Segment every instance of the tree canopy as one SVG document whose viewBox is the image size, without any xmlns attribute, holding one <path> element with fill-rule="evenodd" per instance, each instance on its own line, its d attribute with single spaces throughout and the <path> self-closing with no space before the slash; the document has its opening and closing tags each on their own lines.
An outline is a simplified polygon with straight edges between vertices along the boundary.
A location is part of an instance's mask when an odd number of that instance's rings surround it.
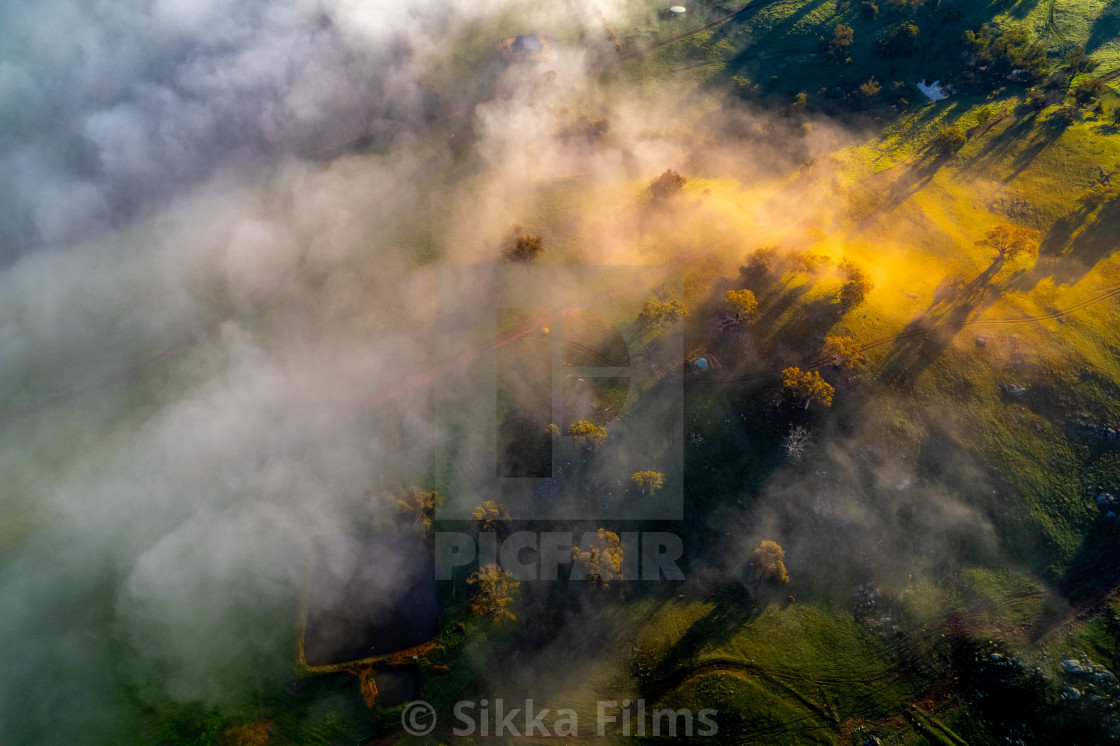
<svg viewBox="0 0 1120 746">
<path fill-rule="evenodd" d="M 687 180 L 678 173 L 672 169 L 668 169 L 651 182 L 648 188 L 649 193 L 652 195 L 654 201 L 664 201 L 682 192 Z"/>
<path fill-rule="evenodd" d="M 967 135 L 958 125 L 950 125 L 941 128 L 932 141 L 931 146 L 938 152 L 944 154 L 950 154 L 955 153 L 961 149 L 967 142 Z"/>
<path fill-rule="evenodd" d="M 803 401 L 807 410 L 812 401 L 816 401 L 826 408 L 831 406 L 834 392 L 834 388 L 829 384 L 815 371 L 802 371 L 796 367 L 789 367 L 780 372 L 780 377 L 782 389 L 786 394 L 799 401 Z"/>
<path fill-rule="evenodd" d="M 543 238 L 539 236 L 533 236 L 524 232 L 521 226 L 515 224 L 512 228 L 510 236 L 506 239 L 505 254 L 510 260 L 524 263 L 528 265 L 543 252 Z"/>
<path fill-rule="evenodd" d="M 604 444 L 608 436 L 608 432 L 606 428 L 598 426 L 591 422 L 586 420 L 579 420 L 570 425 L 569 429 L 569 433 L 588 450 L 595 450 Z"/>
<path fill-rule="evenodd" d="M 761 247 L 757 249 L 748 256 L 746 264 L 739 269 L 740 274 L 746 277 L 763 277 L 772 272 L 778 260 L 777 253 L 777 246 L 770 246 L 768 247 Z"/>
<path fill-rule="evenodd" d="M 483 532 L 493 532 L 505 527 L 510 519 L 510 515 L 508 507 L 493 500 L 486 500 L 472 511 L 473 518 L 477 521 L 479 530 Z"/>
<path fill-rule="evenodd" d="M 844 336 L 831 336 L 826 336 L 822 354 L 829 363 L 835 367 L 843 369 L 853 369 L 859 367 L 864 361 L 860 343 L 855 338 Z"/>
<path fill-rule="evenodd" d="M 987 248 L 995 252 L 994 261 L 1003 262 L 1019 256 L 1025 256 L 1031 258 L 1037 257 L 1039 247 L 1038 242 L 1038 232 L 1033 230 L 1007 224 L 1001 224 L 988 231 L 983 238 L 975 242 L 977 246 Z"/>
<path fill-rule="evenodd" d="M 851 260 L 845 259 L 840 263 L 840 270 L 845 279 L 838 293 L 837 297 L 841 304 L 849 308 L 859 305 L 873 288 L 874 284 L 861 267 Z"/>
<path fill-rule="evenodd" d="M 759 581 L 775 584 L 789 583 L 789 576 L 784 563 L 785 552 L 778 543 L 764 539 L 754 551 L 754 574 Z"/>
<path fill-rule="evenodd" d="M 729 312 L 734 315 L 735 319 L 740 322 L 751 321 L 757 316 L 758 302 L 754 292 L 741 288 L 740 290 L 728 290 L 725 294 L 725 304 Z"/>
<path fill-rule="evenodd" d="M 919 27 L 912 21 L 905 21 L 890 28 L 878 37 L 877 42 L 878 49 L 881 53 L 888 56 L 898 56 L 908 54 L 913 52 L 920 33 Z"/>
<path fill-rule="evenodd" d="M 1033 37 L 1028 30 L 1020 26 L 1014 26 L 1002 30 L 985 23 L 977 30 L 966 31 L 964 37 L 964 47 L 966 58 L 966 80 L 978 86 L 1001 84 L 1010 79 L 1022 83 L 1031 84 L 1043 78 L 1048 68 L 1047 51 L 1045 45 Z"/>
<path fill-rule="evenodd" d="M 680 301 L 673 299 L 663 301 L 652 299 L 644 303 L 637 320 L 640 327 L 644 329 L 659 328 L 672 323 L 683 317 L 688 315 L 687 307 Z"/>
<path fill-rule="evenodd" d="M 601 587 L 608 587 L 611 582 L 622 579 L 622 567 L 623 553 L 618 535 L 603 528 L 597 530 L 597 537 L 588 548 L 572 547 L 572 561 L 583 564 L 588 580 Z"/>
<path fill-rule="evenodd" d="M 1065 56 L 1062 63 L 1068 69 L 1070 77 L 1092 72 L 1099 66 L 1099 62 L 1091 58 L 1087 53 L 1085 47 L 1078 47 L 1069 51 Z"/>
<path fill-rule="evenodd" d="M 516 616 L 507 608 L 513 601 L 520 584 L 512 579 L 512 573 L 504 570 L 494 564 L 485 564 L 468 578 L 467 583 L 472 587 L 473 591 L 467 605 L 468 610 L 473 614 L 495 621 L 500 621 L 506 619 L 515 620 Z"/>
<path fill-rule="evenodd" d="M 435 510 L 444 504 L 445 498 L 435 491 L 425 491 L 413 485 L 408 492 L 397 500 L 398 511 L 401 516 L 410 520 L 415 524 L 429 531 Z"/>
<path fill-rule="evenodd" d="M 1081 107 L 1089 106 L 1105 95 L 1108 90 L 1107 86 L 1100 78 L 1094 78 L 1080 82 L 1074 89 L 1073 94 L 1075 103 Z"/>
<path fill-rule="evenodd" d="M 662 488 L 664 481 L 664 474 L 653 471 L 640 471 L 633 474 L 631 478 L 632 482 L 637 486 L 641 493 L 645 495 L 652 495 Z"/>
<path fill-rule="evenodd" d="M 829 62 L 835 64 L 846 64 L 851 62 L 849 51 L 854 39 L 854 29 L 843 24 L 839 24 L 834 27 L 834 37 L 829 41 L 821 40 Z"/>
</svg>

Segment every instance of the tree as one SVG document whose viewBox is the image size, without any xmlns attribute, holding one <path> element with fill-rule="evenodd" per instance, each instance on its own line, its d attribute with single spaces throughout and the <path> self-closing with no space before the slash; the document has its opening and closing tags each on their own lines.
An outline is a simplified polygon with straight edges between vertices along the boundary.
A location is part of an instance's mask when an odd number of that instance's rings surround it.
<svg viewBox="0 0 1120 746">
<path fill-rule="evenodd" d="M 975 85 L 989 86 L 1011 80 L 1030 85 L 1042 79 L 1048 67 L 1047 51 L 1045 45 L 1032 37 L 1029 31 L 1021 27 L 1011 27 L 1001 31 L 991 25 L 985 24 L 975 31 L 971 30 L 965 32 L 963 41 L 967 67 L 965 71 L 966 78 Z"/>
<path fill-rule="evenodd" d="M 961 149 L 967 142 L 967 135 L 958 125 L 950 125 L 941 128 L 931 143 L 931 147 L 938 152 L 946 155 L 955 153 Z"/>
<path fill-rule="evenodd" d="M 883 55 L 894 56 L 908 54 L 913 51 L 920 33 L 919 27 L 911 21 L 907 21 L 893 27 L 877 40 L 878 49 Z"/>
<path fill-rule="evenodd" d="M 507 608 L 513 600 L 520 583 L 512 580 L 512 573 L 504 570 L 494 564 L 485 564 L 468 578 L 467 582 L 474 590 L 468 602 L 468 609 L 471 613 L 494 621 L 515 620 L 516 616 Z"/>
<path fill-rule="evenodd" d="M 584 549 L 572 547 L 572 561 L 583 564 L 588 580 L 601 587 L 609 587 L 610 582 L 623 579 L 622 572 L 623 553 L 618 535 L 603 528 L 597 530 L 597 537 L 590 546 Z"/>
<path fill-rule="evenodd" d="M 481 532 L 494 532 L 506 527 L 511 518 L 508 507 L 493 500 L 485 500 L 483 504 L 472 511 L 472 516 L 478 523 L 478 527 Z"/>
<path fill-rule="evenodd" d="M 777 246 L 771 246 L 769 247 L 761 247 L 757 249 L 748 256 L 747 263 L 739 269 L 741 275 L 749 277 L 753 276 L 762 277 L 771 273 L 777 260 Z"/>
<path fill-rule="evenodd" d="M 840 270 L 845 279 L 838 292 L 837 297 L 840 303 L 847 308 L 853 308 L 863 302 L 867 295 L 873 289 L 874 284 L 860 266 L 848 259 L 844 259 L 840 265 Z"/>
<path fill-rule="evenodd" d="M 881 85 L 877 79 L 872 75 L 867 81 L 860 85 L 859 89 L 861 94 L 864 98 L 869 100 L 874 98 L 881 90 Z"/>
<path fill-rule="evenodd" d="M 1096 210 L 1108 202 L 1117 197 L 1117 190 L 1111 187 L 1110 174 L 1101 170 L 1103 175 L 1107 176 L 1109 180 L 1091 187 L 1081 199 L 1084 210 L 1088 213 Z"/>
<path fill-rule="evenodd" d="M 880 11 L 878 5 L 874 2 L 870 0 L 863 0 L 861 7 L 861 15 L 865 18 L 871 20 L 877 20 Z"/>
<path fill-rule="evenodd" d="M 406 494 L 397 500 L 398 510 L 400 516 L 411 520 L 415 525 L 422 526 L 425 531 L 430 529 L 435 510 L 444 504 L 445 498 L 435 491 L 425 491 L 413 485 Z"/>
<path fill-rule="evenodd" d="M 651 182 L 648 189 L 654 201 L 658 202 L 667 200 L 682 192 L 684 186 L 687 182 L 685 178 L 672 169 L 668 169 Z"/>
<path fill-rule="evenodd" d="M 799 463 L 803 457 L 806 450 L 811 440 L 811 434 L 807 429 L 801 426 L 793 426 L 783 441 L 783 447 L 788 458 L 795 463 Z"/>
<path fill-rule="evenodd" d="M 834 367 L 842 369 L 853 369 L 859 367 L 864 361 L 864 357 L 861 351 L 861 346 L 858 341 L 851 337 L 841 336 L 826 336 L 823 351 L 823 356 Z"/>
<path fill-rule="evenodd" d="M 546 427 L 545 432 L 546 436 L 550 439 L 556 439 L 560 434 L 560 429 L 555 423 L 551 423 Z"/>
<path fill-rule="evenodd" d="M 1067 128 L 1080 121 L 1084 115 L 1081 110 L 1077 105 L 1062 106 L 1051 114 L 1049 121 L 1062 128 Z"/>
<path fill-rule="evenodd" d="M 758 302 L 754 293 L 749 290 L 742 289 L 740 290 L 728 290 L 725 294 L 725 303 L 728 310 L 738 322 L 743 323 L 751 321 L 757 316 Z"/>
<path fill-rule="evenodd" d="M 797 270 L 809 274 L 816 274 L 823 270 L 830 262 L 830 258 L 824 255 L 807 252 L 801 252 L 795 256 Z M 817 231 L 814 227 L 812 230 Z"/>
<path fill-rule="evenodd" d="M 829 62 L 835 64 L 846 64 L 851 62 L 851 58 L 849 55 L 849 49 L 853 42 L 854 38 L 854 29 L 843 24 L 837 24 L 834 29 L 834 35 L 831 41 L 825 43 L 825 49 Z"/>
<path fill-rule="evenodd" d="M 1063 64 L 1067 69 L 1071 78 L 1083 74 L 1092 72 L 1099 66 L 1099 62 L 1092 59 L 1087 53 L 1084 47 L 1080 47 L 1074 49 L 1067 53 L 1063 59 Z"/>
<path fill-rule="evenodd" d="M 542 237 L 529 235 L 523 232 L 520 225 L 514 224 L 511 233 L 506 242 L 505 253 L 510 260 L 521 262 L 529 266 L 533 260 L 543 252 Z"/>
<path fill-rule="evenodd" d="M 1046 92 L 1037 88 L 1032 88 L 1027 93 L 1027 103 L 1030 108 L 1036 112 L 1040 112 L 1046 109 L 1050 104 Z"/>
<path fill-rule="evenodd" d="M 664 481 L 664 474 L 652 471 L 641 471 L 633 474 L 631 480 L 638 488 L 643 495 L 652 495 L 662 488 Z"/>
<path fill-rule="evenodd" d="M 604 444 L 608 436 L 608 432 L 606 428 L 594 424 L 586 420 L 579 420 L 569 426 L 569 433 L 589 451 L 595 450 Z"/>
<path fill-rule="evenodd" d="M 815 371 L 802 371 L 796 367 L 789 367 L 780 373 L 781 386 L 784 393 L 799 401 L 803 401 L 807 410 L 813 401 L 818 401 L 823 407 L 830 407 L 835 389 L 829 384 Z"/>
<path fill-rule="evenodd" d="M 644 303 L 637 320 L 639 325 L 642 329 L 661 328 L 676 321 L 681 318 L 688 315 L 687 307 L 680 301 L 673 299 L 663 301 L 655 300 L 648 300 Z"/>
<path fill-rule="evenodd" d="M 1080 107 L 1085 107 L 1090 105 L 1101 98 L 1107 90 L 1105 83 L 1098 78 L 1080 82 L 1075 88 L 1073 92 L 1074 101 Z"/>
<path fill-rule="evenodd" d="M 983 125 L 990 121 L 995 114 L 990 106 L 985 105 L 978 110 L 976 116 L 979 124 Z"/>
<path fill-rule="evenodd" d="M 1020 255 L 1032 258 L 1037 257 L 1038 251 L 1038 232 L 1033 230 L 1007 224 L 1002 224 L 993 228 L 986 233 L 985 237 L 976 241 L 977 246 L 989 249 L 995 252 L 994 260 L 1001 263 Z"/>
<path fill-rule="evenodd" d="M 789 583 L 789 576 L 784 563 L 785 552 L 778 543 L 764 539 L 754 551 L 754 575 L 760 581 L 775 584 L 775 585 Z"/>
</svg>

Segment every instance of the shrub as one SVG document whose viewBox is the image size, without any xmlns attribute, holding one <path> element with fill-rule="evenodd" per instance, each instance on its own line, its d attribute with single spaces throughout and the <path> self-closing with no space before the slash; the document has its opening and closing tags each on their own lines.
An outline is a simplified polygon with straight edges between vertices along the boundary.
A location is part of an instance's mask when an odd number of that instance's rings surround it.
<svg viewBox="0 0 1120 746">
<path fill-rule="evenodd" d="M 944 154 L 950 154 L 955 153 L 961 149 L 967 142 L 967 135 L 958 125 L 948 125 L 940 129 L 930 145 L 938 152 Z"/>
</svg>

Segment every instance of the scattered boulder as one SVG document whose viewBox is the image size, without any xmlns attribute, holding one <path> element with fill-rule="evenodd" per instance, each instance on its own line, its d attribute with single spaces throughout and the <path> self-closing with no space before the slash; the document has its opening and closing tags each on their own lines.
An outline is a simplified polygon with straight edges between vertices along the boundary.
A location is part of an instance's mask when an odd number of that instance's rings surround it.
<svg viewBox="0 0 1120 746">
<path fill-rule="evenodd" d="M 980 348 L 986 347 L 989 338 L 986 336 L 977 336 L 975 342 L 977 347 L 982 347 Z"/>
<path fill-rule="evenodd" d="M 1016 384 L 1005 384 L 1003 387 L 1003 391 L 1010 396 L 1015 397 L 1019 397 L 1025 394 L 1028 389 L 1024 386 Z"/>
</svg>

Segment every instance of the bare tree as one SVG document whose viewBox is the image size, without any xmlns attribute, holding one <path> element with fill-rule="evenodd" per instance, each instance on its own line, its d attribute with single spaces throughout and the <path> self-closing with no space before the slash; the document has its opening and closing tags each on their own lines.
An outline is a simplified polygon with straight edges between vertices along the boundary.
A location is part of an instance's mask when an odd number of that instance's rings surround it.
<svg viewBox="0 0 1120 746">
<path fill-rule="evenodd" d="M 805 428 L 801 426 L 796 426 L 792 428 L 783 441 L 783 446 L 787 456 L 793 463 L 799 463 L 802 459 L 812 439 L 811 433 Z"/>
</svg>

